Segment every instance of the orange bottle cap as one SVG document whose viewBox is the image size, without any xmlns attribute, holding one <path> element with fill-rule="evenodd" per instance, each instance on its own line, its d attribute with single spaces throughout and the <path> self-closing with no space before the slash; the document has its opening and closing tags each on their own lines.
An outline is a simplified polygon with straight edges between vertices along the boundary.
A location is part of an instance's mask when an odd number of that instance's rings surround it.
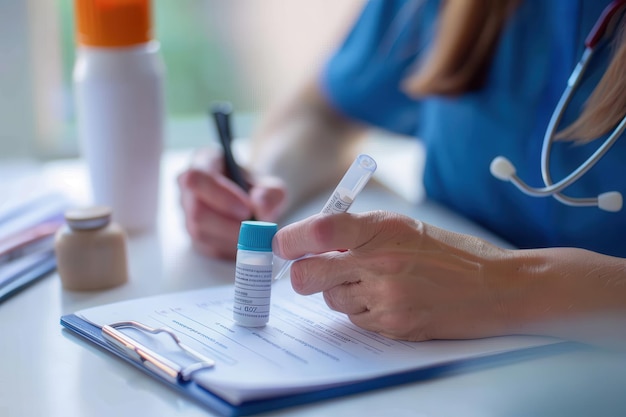
<svg viewBox="0 0 626 417">
<path fill-rule="evenodd" d="M 151 0 L 74 0 L 76 21 L 76 42 L 82 45 L 104 47 L 118 47 L 129 46 L 149 42 L 152 37 Z"/>
</svg>

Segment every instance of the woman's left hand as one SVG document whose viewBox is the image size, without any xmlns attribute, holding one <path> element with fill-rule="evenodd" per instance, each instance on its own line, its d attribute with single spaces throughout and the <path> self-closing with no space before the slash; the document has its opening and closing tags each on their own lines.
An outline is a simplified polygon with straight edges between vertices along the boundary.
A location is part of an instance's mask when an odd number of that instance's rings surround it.
<svg viewBox="0 0 626 417">
<path fill-rule="evenodd" d="M 513 251 L 502 249 L 476 237 L 449 232 L 399 214 L 378 211 L 358 214 L 318 215 L 285 227 L 276 234 L 274 248 L 277 255 L 286 259 L 296 259 L 305 255 L 311 256 L 293 263 L 291 270 L 291 282 L 296 292 L 306 295 L 321 292 L 330 308 L 348 315 L 351 321 L 358 326 L 391 338 L 418 341 L 432 339 L 472 338 L 511 333 L 507 309 L 509 299 L 520 296 L 520 280 L 501 278 L 514 276 L 512 263 L 508 261 Z"/>
</svg>

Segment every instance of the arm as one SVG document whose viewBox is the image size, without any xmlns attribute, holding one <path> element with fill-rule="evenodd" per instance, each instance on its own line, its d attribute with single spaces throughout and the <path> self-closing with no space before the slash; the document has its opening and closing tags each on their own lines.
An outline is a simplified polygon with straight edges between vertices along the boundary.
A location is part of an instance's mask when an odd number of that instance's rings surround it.
<svg viewBox="0 0 626 417">
<path fill-rule="evenodd" d="M 250 191 L 247 195 L 224 176 L 221 156 L 213 151 L 197 169 L 190 169 L 179 177 L 180 188 L 187 229 L 195 246 L 204 254 L 232 259 L 235 254 L 237 231 L 241 221 L 252 216 L 260 220 L 276 221 L 302 201 L 339 180 L 354 158 L 356 152 L 354 148 L 365 129 L 357 120 L 404 133 L 414 133 L 418 106 L 399 89 L 399 78 L 412 62 L 411 56 L 400 59 L 387 48 L 382 48 L 390 54 L 380 59 L 381 39 L 385 39 L 391 21 L 404 10 L 404 2 L 367 2 L 365 9 L 341 46 L 319 72 L 265 118 L 265 123 L 253 138 L 251 162 L 248 166 Z M 342 117 L 330 104 L 329 100 L 351 118 Z M 397 45 L 402 50 L 405 43 L 411 44 L 415 39 L 405 39 Z M 326 94 L 322 94 L 322 82 Z"/>
<path fill-rule="evenodd" d="M 605 344 L 618 343 L 626 347 L 626 260 L 576 248 L 547 248 L 539 249 L 510 251 L 511 262 L 509 282 L 501 298 L 508 301 L 509 321 L 510 332 L 558 336 L 563 338 Z M 519 296 L 515 296 L 515 291 L 519 291 Z"/>
<path fill-rule="evenodd" d="M 279 106 L 269 115 L 253 140 L 251 170 L 258 177 L 272 176 L 284 179 L 287 190 L 286 211 L 305 199 L 330 186 L 340 178 L 354 158 L 356 150 L 365 127 L 337 113 L 323 96 L 316 81 L 312 80 Z"/>
<path fill-rule="evenodd" d="M 293 260 L 307 253 L 319 254 L 294 263 L 291 274 L 293 288 L 302 295 L 323 292 L 327 304 L 333 309 L 346 313 L 356 325 L 392 338 L 411 340 L 474 338 L 512 334 L 548 335 L 600 344 L 620 344 L 626 347 L 626 260 L 574 248 L 558 248 L 527 250 L 505 250 L 475 237 L 449 232 L 404 216 L 386 212 L 313 217 L 283 228 L 276 236 L 276 253 L 282 257 Z"/>
<path fill-rule="evenodd" d="M 205 149 L 198 156 L 193 166 L 179 176 L 182 204 L 185 215 L 186 226 L 195 248 L 207 256 L 231 259 L 235 257 L 238 231 L 241 221 L 254 216 L 257 220 L 275 221 L 296 204 L 339 178 L 354 156 L 351 151 L 363 129 L 353 122 L 336 114 L 322 96 L 315 82 L 310 82 L 270 115 L 268 120 L 253 139 L 252 160 L 249 170 L 251 187 L 248 195 L 236 184 L 224 175 L 224 164 L 220 149 Z"/>
</svg>

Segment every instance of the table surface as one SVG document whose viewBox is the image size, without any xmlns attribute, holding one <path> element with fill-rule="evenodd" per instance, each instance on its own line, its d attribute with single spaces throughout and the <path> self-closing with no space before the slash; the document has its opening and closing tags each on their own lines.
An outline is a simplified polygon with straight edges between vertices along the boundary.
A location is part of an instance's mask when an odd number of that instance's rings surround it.
<svg viewBox="0 0 626 417">
<path fill-rule="evenodd" d="M 172 416 L 205 416 L 211 413 L 165 386 L 63 329 L 59 323 L 60 316 L 88 307 L 124 299 L 230 283 L 233 275 L 233 263 L 208 259 L 194 252 L 184 229 L 175 177 L 186 167 L 190 151 L 168 152 L 164 157 L 161 185 L 161 204 L 157 229 L 129 238 L 130 279 L 127 284 L 107 291 L 88 293 L 63 291 L 56 272 L 0 304 L 0 416 Z M 623 355 L 598 350 L 583 350 L 522 361 L 302 406 L 270 413 L 276 416 L 325 416 L 329 415 L 368 416 L 461 416 L 626 415 L 626 362 Z M 417 149 L 399 147 L 400 153 L 383 152 L 373 144 L 372 155 L 380 154 L 378 179 L 398 191 L 402 197 L 381 187 L 368 187 L 355 203 L 352 210 L 359 211 L 375 208 L 395 210 L 452 230 L 478 235 L 502 245 L 506 243 L 441 207 L 421 199 L 421 191 L 414 191 L 418 173 L 414 179 L 396 183 L 397 169 L 422 157 Z M 70 194 L 81 196 L 86 194 L 85 167 L 79 159 L 45 164 L 30 181 L 59 185 Z M 317 212 L 327 196 L 320 196 L 291 215 L 292 220 Z"/>
</svg>

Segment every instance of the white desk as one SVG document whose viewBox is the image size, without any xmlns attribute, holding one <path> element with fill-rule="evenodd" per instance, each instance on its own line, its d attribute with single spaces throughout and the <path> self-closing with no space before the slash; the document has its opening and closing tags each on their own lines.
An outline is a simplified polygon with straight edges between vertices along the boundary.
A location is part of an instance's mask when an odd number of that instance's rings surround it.
<svg viewBox="0 0 626 417">
<path fill-rule="evenodd" d="M 131 280 L 128 284 L 108 291 L 93 293 L 70 293 L 62 290 L 57 274 L 49 276 L 0 305 L 0 416 L 12 417 L 33 416 L 207 416 L 209 412 L 126 364 L 62 329 L 59 323 L 60 316 L 87 307 L 118 300 L 228 283 L 233 280 L 233 265 L 228 262 L 208 260 L 193 252 L 184 230 L 174 176 L 186 166 L 188 153 L 182 152 L 166 156 L 162 181 L 162 203 L 158 231 L 131 238 L 129 246 Z M 626 364 L 623 357 L 597 352 L 570 352 L 441 378 L 289 409 L 271 414 L 278 416 L 455 416 L 535 416 L 544 415 L 591 416 L 626 415 Z M 393 209 L 454 230 L 486 236 L 480 229 L 431 204 L 425 203 L 416 206 L 379 189 L 370 189 L 356 201 L 353 212 L 373 208 Z M 48 164 L 45 169 L 47 179 L 79 194 L 84 190 L 85 169 L 78 161 Z M 317 212 L 325 200 L 325 195 L 303 208 L 293 218 Z M 381 179 L 393 178 L 393 164 L 381 167 Z M 395 161 L 386 157 L 378 160 L 380 165 Z"/>
</svg>

